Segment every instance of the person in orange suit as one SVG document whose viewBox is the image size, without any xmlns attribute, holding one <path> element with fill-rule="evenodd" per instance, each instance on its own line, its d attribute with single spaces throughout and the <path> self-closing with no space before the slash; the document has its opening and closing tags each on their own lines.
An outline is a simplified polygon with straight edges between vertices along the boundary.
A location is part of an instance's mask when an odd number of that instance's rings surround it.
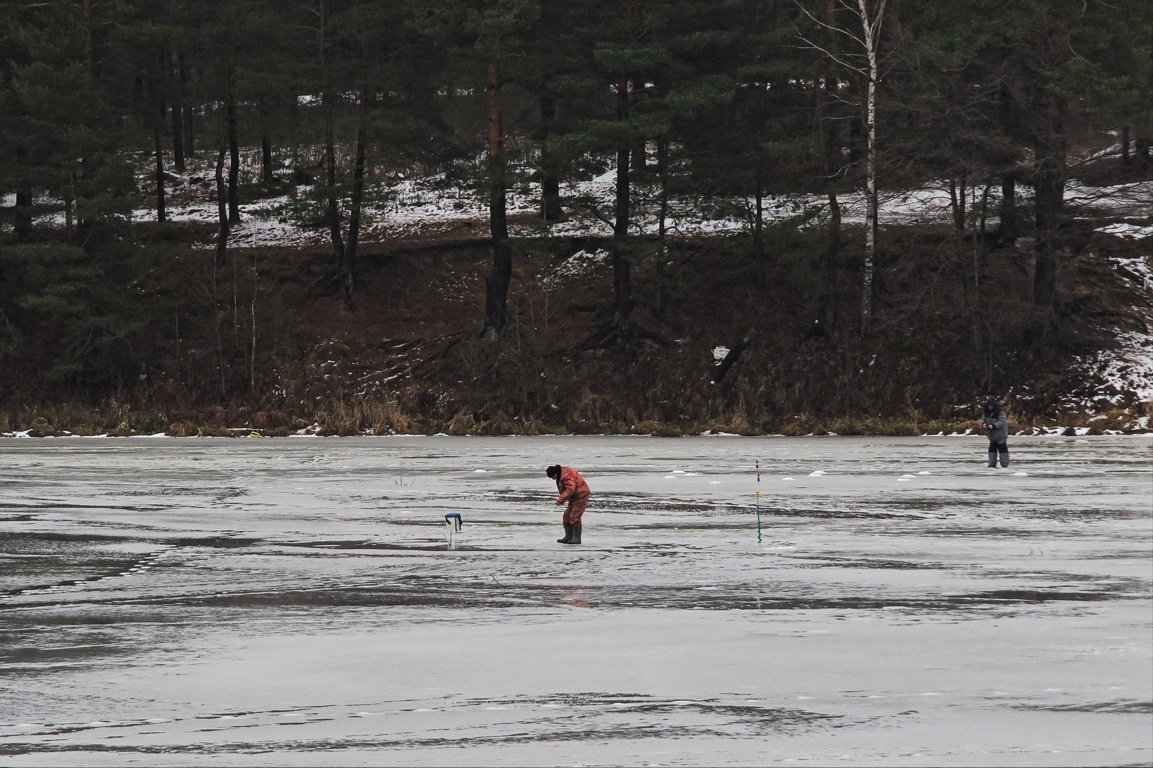
<svg viewBox="0 0 1153 768">
<path fill-rule="evenodd" d="M 555 480 L 559 495 L 555 503 L 558 506 L 568 503 L 562 518 L 565 533 L 564 538 L 558 539 L 558 543 L 581 544 L 582 519 L 590 494 L 589 486 L 577 470 L 560 464 L 547 467 L 546 472 L 547 476 Z"/>
</svg>

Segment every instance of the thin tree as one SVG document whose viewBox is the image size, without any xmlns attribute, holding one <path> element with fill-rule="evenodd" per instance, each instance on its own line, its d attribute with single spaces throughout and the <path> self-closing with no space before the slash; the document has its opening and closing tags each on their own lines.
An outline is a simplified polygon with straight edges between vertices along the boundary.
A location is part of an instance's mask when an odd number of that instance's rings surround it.
<svg viewBox="0 0 1153 768">
<path fill-rule="evenodd" d="M 857 52 L 836 52 L 827 45 L 821 45 L 801 36 L 805 43 L 864 79 L 866 88 L 864 108 L 865 116 L 866 150 L 864 188 L 866 212 L 865 251 L 861 285 L 861 334 L 867 333 L 872 311 L 874 274 L 878 244 L 879 210 L 877 183 L 877 92 L 880 79 L 880 40 L 887 0 L 838 0 L 839 6 L 855 17 L 855 28 L 850 30 L 818 18 L 802 6 L 804 14 L 820 27 L 847 37 L 857 48 Z"/>
<path fill-rule="evenodd" d="M 237 45 L 234 33 L 234 23 L 225 22 L 228 29 L 225 54 L 225 77 L 224 90 L 225 128 L 229 153 L 228 188 L 228 217 L 230 223 L 236 224 L 241 222 L 238 191 L 239 171 L 240 162 L 239 155 L 238 113 L 236 79 L 237 60 L 236 62 Z"/>
<path fill-rule="evenodd" d="M 341 229 L 341 218 L 338 198 L 337 182 L 335 124 L 335 99 L 332 60 L 329 42 L 330 10 L 328 0 L 318 0 L 314 13 L 317 21 L 317 53 L 322 73 L 321 103 L 324 115 L 324 144 L 322 165 L 325 176 L 325 217 L 332 245 L 336 276 L 347 297 L 351 295 L 351 275 L 347 273 L 347 252 Z"/>
<path fill-rule="evenodd" d="M 505 118 L 505 87 L 512 75 L 515 64 L 513 60 L 523 46 L 522 38 L 534 27 L 539 16 L 539 6 L 536 2 L 517 0 L 485 0 L 484 12 L 480 19 L 478 49 L 485 58 L 486 128 L 486 176 L 492 258 L 492 268 L 486 280 L 485 319 L 481 337 L 492 341 L 500 337 L 508 323 L 508 294 L 512 277 L 512 249 L 509 239 L 507 212 L 507 192 L 509 181 L 509 169 L 505 146 L 506 139 Z"/>
<path fill-rule="evenodd" d="M 626 340 L 629 334 L 629 318 L 633 306 L 631 268 L 628 236 L 631 214 L 631 141 L 625 126 L 629 119 L 631 74 L 627 69 L 621 68 L 616 85 L 617 107 L 617 118 L 622 127 L 617 138 L 616 147 L 616 183 L 613 224 L 612 255 L 614 298 L 614 308 L 612 320 L 612 330 Z"/>
<path fill-rule="evenodd" d="M 341 269 L 342 287 L 346 307 L 350 311 L 354 309 L 353 295 L 355 287 L 356 260 L 361 226 L 361 218 L 364 198 L 369 119 L 369 107 L 372 97 L 368 82 L 366 65 L 362 72 L 355 145 L 355 155 L 350 203 L 348 240 Z M 363 58 L 367 59 L 367 49 Z"/>
<path fill-rule="evenodd" d="M 504 124 L 503 86 L 500 63 L 494 60 L 487 65 L 486 91 L 487 95 L 487 152 L 488 200 L 492 257 L 492 269 L 486 280 L 485 324 L 481 335 L 490 341 L 498 338 L 507 324 L 507 297 L 511 279 L 512 258 L 507 221 L 507 188 L 504 146 L 505 139 Z"/>
</svg>

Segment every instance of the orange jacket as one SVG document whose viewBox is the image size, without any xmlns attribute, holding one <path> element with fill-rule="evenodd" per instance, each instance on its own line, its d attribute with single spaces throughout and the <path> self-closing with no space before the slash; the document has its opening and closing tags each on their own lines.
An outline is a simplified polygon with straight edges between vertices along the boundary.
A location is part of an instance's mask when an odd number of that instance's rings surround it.
<svg viewBox="0 0 1153 768">
<path fill-rule="evenodd" d="M 557 489 L 560 494 L 557 500 L 557 505 L 572 497 L 589 497 L 590 489 L 583 477 L 573 468 L 565 466 L 561 470 L 561 474 L 556 480 Z"/>
</svg>

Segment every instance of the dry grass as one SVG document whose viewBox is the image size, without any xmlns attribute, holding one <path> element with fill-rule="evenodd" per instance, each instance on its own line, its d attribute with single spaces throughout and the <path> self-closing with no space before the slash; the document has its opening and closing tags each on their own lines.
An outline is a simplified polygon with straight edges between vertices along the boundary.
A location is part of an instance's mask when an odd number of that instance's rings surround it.
<svg viewBox="0 0 1153 768">
<path fill-rule="evenodd" d="M 903 417 L 863 416 L 825 416 L 804 412 L 780 418 L 740 397 L 728 408 L 716 402 L 701 405 L 707 415 L 688 414 L 669 419 L 653 418 L 657 410 L 626 407 L 585 389 L 570 413 L 510 415 L 504 409 L 474 408 L 466 403 L 429 399 L 416 387 L 389 397 L 323 401 L 308 408 L 277 408 L 141 409 L 116 401 L 91 405 L 67 404 L 28 407 L 0 412 L 0 433 L 26 432 L 33 437 L 76 435 L 134 436 L 163 433 L 176 437 L 286 436 L 306 432 L 328 436 L 419 434 L 480 435 L 629 434 L 669 437 L 707 433 L 800 436 L 818 434 L 877 436 L 912 436 L 926 434 L 980 433 L 980 423 L 970 418 L 929 418 L 912 410 Z M 1056 419 L 1010 414 L 1010 432 L 1035 433 L 1065 427 L 1088 430 L 1089 435 L 1141 430 L 1139 419 L 1147 415 L 1148 405 L 1133 409 L 1114 409 L 1102 414 L 1067 413 Z"/>
</svg>

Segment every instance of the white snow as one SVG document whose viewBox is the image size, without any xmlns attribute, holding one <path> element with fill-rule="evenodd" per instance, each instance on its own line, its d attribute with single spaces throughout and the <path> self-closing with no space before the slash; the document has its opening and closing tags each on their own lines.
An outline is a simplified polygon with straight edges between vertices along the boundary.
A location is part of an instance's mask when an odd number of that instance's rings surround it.
<svg viewBox="0 0 1153 768">
<path fill-rule="evenodd" d="M 1140 225 L 1123 222 L 1119 222 L 1099 227 L 1097 231 L 1129 239 L 1144 239 L 1153 236 L 1153 226 L 1149 225 Z"/>
<path fill-rule="evenodd" d="M 607 263 L 610 254 L 604 250 L 586 251 L 580 250 L 560 263 L 551 274 L 545 277 L 543 281 L 546 288 L 563 288 L 571 279 L 589 274 Z"/>
</svg>

